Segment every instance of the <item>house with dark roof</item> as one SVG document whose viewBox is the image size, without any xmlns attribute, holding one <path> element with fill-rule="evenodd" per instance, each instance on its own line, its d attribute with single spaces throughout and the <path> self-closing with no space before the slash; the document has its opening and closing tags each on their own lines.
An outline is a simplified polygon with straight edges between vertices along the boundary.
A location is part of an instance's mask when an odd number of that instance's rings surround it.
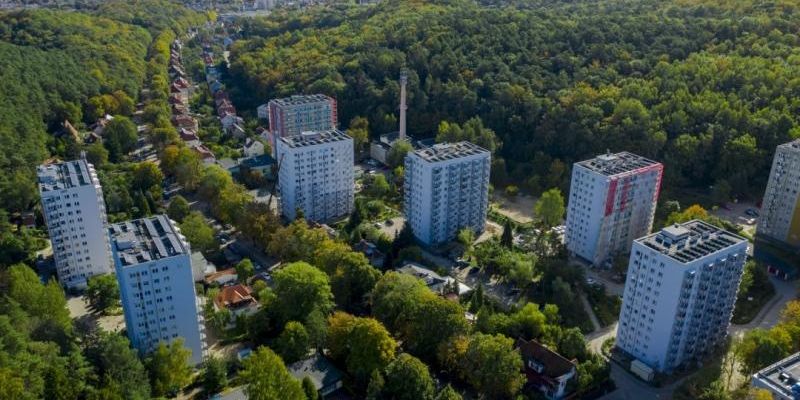
<svg viewBox="0 0 800 400">
<path fill-rule="evenodd" d="M 566 398 L 568 382 L 577 376 L 577 368 L 576 364 L 554 351 L 534 340 L 526 341 L 522 339 L 517 339 L 515 346 L 524 360 L 523 372 L 527 380 L 525 387 L 530 390 L 537 390 L 542 393 L 549 399 L 555 400 Z"/>
<path fill-rule="evenodd" d="M 324 398 L 341 388 L 343 383 L 343 373 L 334 366 L 329 360 L 319 353 L 315 353 L 312 357 L 299 361 L 287 366 L 288 371 L 298 380 L 302 380 L 306 377 L 310 378 L 322 398 Z"/>
</svg>

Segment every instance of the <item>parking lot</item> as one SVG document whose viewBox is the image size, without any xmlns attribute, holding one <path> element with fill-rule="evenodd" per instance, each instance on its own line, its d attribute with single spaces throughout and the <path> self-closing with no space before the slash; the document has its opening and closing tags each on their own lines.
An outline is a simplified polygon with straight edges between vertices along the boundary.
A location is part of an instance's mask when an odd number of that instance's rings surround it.
<svg viewBox="0 0 800 400">
<path fill-rule="evenodd" d="M 729 222 L 736 224 L 741 227 L 745 233 L 752 236 L 755 232 L 756 227 L 760 210 L 753 202 L 737 202 L 735 203 L 729 203 L 723 206 L 710 211 L 711 214 Z"/>
</svg>

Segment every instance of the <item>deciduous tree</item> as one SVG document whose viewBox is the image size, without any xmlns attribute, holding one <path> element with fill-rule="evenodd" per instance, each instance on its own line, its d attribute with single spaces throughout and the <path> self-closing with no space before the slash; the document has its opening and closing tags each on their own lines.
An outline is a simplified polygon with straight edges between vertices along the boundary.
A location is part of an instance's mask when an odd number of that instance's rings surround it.
<svg viewBox="0 0 800 400">
<path fill-rule="evenodd" d="M 239 376 L 245 386 L 244 390 L 249 400 L 305 400 L 306 398 L 300 382 L 290 375 L 280 357 L 267 347 L 259 347 L 243 363 L 243 368 Z"/>
</svg>

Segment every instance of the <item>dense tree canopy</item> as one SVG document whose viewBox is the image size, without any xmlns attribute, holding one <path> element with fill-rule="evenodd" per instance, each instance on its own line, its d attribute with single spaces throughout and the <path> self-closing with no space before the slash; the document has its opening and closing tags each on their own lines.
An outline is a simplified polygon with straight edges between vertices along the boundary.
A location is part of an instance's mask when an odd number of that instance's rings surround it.
<svg viewBox="0 0 800 400">
<path fill-rule="evenodd" d="M 552 187 L 566 189 L 568 164 L 607 151 L 628 150 L 665 161 L 669 184 L 704 187 L 726 178 L 735 195 L 762 189 L 775 146 L 799 135 L 796 98 L 800 38 L 793 32 L 800 19 L 797 3 L 781 2 L 780 6 L 762 7 L 758 1 L 719 2 L 672 0 L 625 1 L 621 0 L 567 1 L 485 1 L 499 5 L 491 8 L 464 0 L 424 2 L 386 1 L 374 8 L 340 6 L 302 13 L 280 12 L 243 22 L 246 40 L 235 45 L 232 54 L 232 92 L 237 101 L 254 107 L 266 98 L 286 96 L 300 92 L 322 92 L 338 98 L 340 122 L 366 115 L 372 136 L 394 130 L 399 86 L 396 79 L 402 67 L 408 71 L 409 127 L 413 136 L 474 140 L 488 148 L 497 145 L 493 174 L 497 182 L 509 179 L 521 188 L 535 192 Z"/>
</svg>

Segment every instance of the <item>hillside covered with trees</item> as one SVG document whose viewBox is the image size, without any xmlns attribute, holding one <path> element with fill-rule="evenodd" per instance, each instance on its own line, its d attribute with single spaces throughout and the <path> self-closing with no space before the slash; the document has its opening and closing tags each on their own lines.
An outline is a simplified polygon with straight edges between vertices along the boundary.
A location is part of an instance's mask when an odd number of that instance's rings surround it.
<svg viewBox="0 0 800 400">
<path fill-rule="evenodd" d="M 65 120 L 78 127 L 83 123 L 90 124 L 105 113 L 130 115 L 148 72 L 148 50 L 156 34 L 167 27 L 181 29 L 202 20 L 206 17 L 165 0 L 147 0 L 133 4 L 122 1 L 105 2 L 100 9 L 86 9 L 81 12 L 44 10 L 0 12 L 0 78 L 4 82 L 0 97 L 0 188 L 0 207 L 9 211 L 21 211 L 31 206 L 38 195 L 35 185 L 34 167 L 51 155 L 65 155 L 65 142 L 56 140 L 55 135 Z"/>
<path fill-rule="evenodd" d="M 245 39 L 233 47 L 230 79 L 237 104 L 253 107 L 269 99 L 304 92 L 322 92 L 338 98 L 340 120 L 344 127 L 354 116 L 368 117 L 371 137 L 396 129 L 395 117 L 399 93 L 397 78 L 402 67 L 409 70 L 409 131 L 417 137 L 431 137 L 441 133 L 440 121 L 462 124 L 476 116 L 497 135 L 493 142 L 497 147 L 493 172 L 495 185 L 515 184 L 535 194 L 554 185 L 566 190 L 570 163 L 606 151 L 630 150 L 665 162 L 668 187 L 704 188 L 714 184 L 733 195 L 760 197 L 775 146 L 799 135 L 797 94 L 800 89 L 797 27 L 800 22 L 800 5 L 786 1 L 627 0 L 474 2 L 455 0 L 425 2 L 389 0 L 373 7 L 336 6 L 304 13 L 284 12 L 244 22 Z"/>
</svg>

